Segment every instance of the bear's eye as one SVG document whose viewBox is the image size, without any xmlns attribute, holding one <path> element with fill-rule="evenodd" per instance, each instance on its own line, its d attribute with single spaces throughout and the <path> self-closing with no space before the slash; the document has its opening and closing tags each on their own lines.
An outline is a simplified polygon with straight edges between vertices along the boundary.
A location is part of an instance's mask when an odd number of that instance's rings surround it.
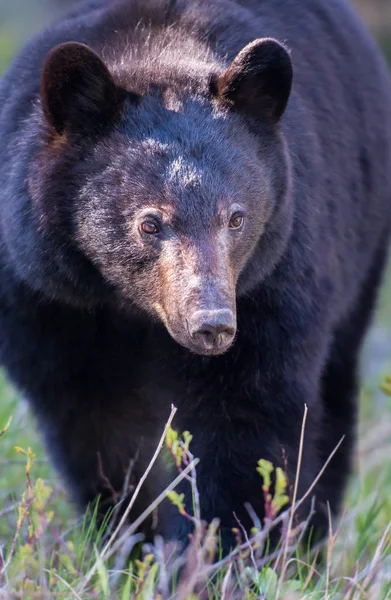
<svg viewBox="0 0 391 600">
<path fill-rule="evenodd" d="M 234 213 L 231 218 L 229 222 L 229 228 L 232 229 L 238 229 L 243 226 L 244 218 L 243 214 L 239 213 Z"/>
<path fill-rule="evenodd" d="M 160 229 L 158 225 L 155 221 L 151 220 L 146 220 L 141 223 L 141 229 L 144 233 L 149 234 L 155 234 L 159 233 Z"/>
</svg>

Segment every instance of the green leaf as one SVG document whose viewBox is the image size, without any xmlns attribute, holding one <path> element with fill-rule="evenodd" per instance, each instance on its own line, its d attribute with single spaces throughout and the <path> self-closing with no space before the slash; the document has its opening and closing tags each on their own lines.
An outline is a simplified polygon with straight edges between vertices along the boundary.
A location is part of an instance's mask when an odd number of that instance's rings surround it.
<svg viewBox="0 0 391 600">
<path fill-rule="evenodd" d="M 271 475 L 274 469 L 273 465 L 271 462 L 261 458 L 258 462 L 257 472 L 261 475 L 264 483 L 263 486 L 263 491 L 268 492 L 271 485 Z"/>
<path fill-rule="evenodd" d="M 104 597 L 109 598 L 110 594 L 109 582 L 109 578 L 107 569 L 95 545 L 94 550 L 96 558 L 97 570 L 100 587 L 104 595 Z"/>
<path fill-rule="evenodd" d="M 259 575 L 258 586 L 263 598 L 266 600 L 274 600 L 276 599 L 278 584 L 278 577 L 276 572 L 272 569 L 268 567 L 268 568 L 262 570 Z"/>
<path fill-rule="evenodd" d="M 133 577 L 134 579 L 132 570 L 131 565 L 130 566 L 126 582 L 121 595 L 121 600 L 130 600 L 132 591 Z"/>
<path fill-rule="evenodd" d="M 174 506 L 178 508 L 179 512 L 182 513 L 185 511 L 184 498 L 184 493 L 180 494 L 179 494 L 173 490 L 167 492 L 167 496 Z"/>
</svg>

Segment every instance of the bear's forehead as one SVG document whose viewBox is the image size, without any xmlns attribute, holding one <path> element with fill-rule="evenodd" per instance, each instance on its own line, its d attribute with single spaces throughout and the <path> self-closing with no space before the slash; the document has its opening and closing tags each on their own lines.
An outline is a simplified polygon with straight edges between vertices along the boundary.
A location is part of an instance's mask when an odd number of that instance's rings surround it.
<svg viewBox="0 0 391 600">
<path fill-rule="evenodd" d="M 233 202 L 240 202 L 252 195 L 261 195 L 265 184 L 262 165 L 257 157 L 257 147 L 247 129 L 240 124 L 232 129 L 230 118 L 213 110 L 203 99 L 192 99 L 183 102 L 179 108 L 170 111 L 158 98 L 147 98 L 139 107 L 131 108 L 110 138 L 104 140 L 93 154 L 100 159 L 94 176 L 88 179 L 88 193 L 103 191 L 110 197 L 113 191 L 128 205 L 133 202 L 134 206 L 153 205 L 169 206 L 180 216 L 200 208 L 206 215 Z"/>
<path fill-rule="evenodd" d="M 154 103 L 155 112 L 151 112 L 147 107 L 136 113 L 137 119 L 132 118 L 124 133 L 125 146 L 124 151 L 124 161 L 129 160 L 130 165 L 135 163 L 161 173 L 165 183 L 184 188 L 202 186 L 233 185 L 235 181 L 241 181 L 244 169 L 248 172 L 260 170 L 257 158 L 257 144 L 243 123 L 234 119 L 235 123 L 225 114 L 213 111 L 207 103 L 187 100 L 180 111 L 166 109 L 161 103 Z"/>
<path fill-rule="evenodd" d="M 226 115 L 220 111 L 214 109 L 213 105 L 204 98 L 200 97 L 191 97 L 183 98 L 173 95 L 169 104 L 164 100 L 168 95 L 167 91 L 157 96 L 153 95 L 142 98 L 137 106 L 130 106 L 124 115 L 120 129 L 134 141 L 155 140 L 162 145 L 170 145 L 174 142 L 178 142 L 190 148 L 197 144 L 204 143 L 208 140 L 211 141 L 211 136 L 221 138 L 227 136 L 232 125 Z"/>
<path fill-rule="evenodd" d="M 130 156 L 129 161 L 124 156 L 123 167 L 132 182 L 134 194 L 146 199 L 152 197 L 170 203 L 178 209 L 187 211 L 192 206 L 203 206 L 205 210 L 214 210 L 228 202 L 234 202 L 241 194 L 245 196 L 256 187 L 259 192 L 261 186 L 260 182 L 256 183 L 260 178 L 260 165 L 252 166 L 240 152 L 232 152 L 231 147 L 228 157 L 223 148 L 224 141 L 217 147 L 207 141 L 183 144 L 177 140 L 163 144 L 152 137 L 135 146 L 130 140 Z"/>
</svg>

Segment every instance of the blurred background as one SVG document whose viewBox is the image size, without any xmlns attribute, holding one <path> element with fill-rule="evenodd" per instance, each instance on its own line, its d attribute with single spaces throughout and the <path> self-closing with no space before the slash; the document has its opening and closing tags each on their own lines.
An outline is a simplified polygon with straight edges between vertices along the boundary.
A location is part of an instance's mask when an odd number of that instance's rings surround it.
<svg viewBox="0 0 391 600">
<path fill-rule="evenodd" d="M 13 49 L 17 48 L 27 37 L 40 29 L 54 18 L 75 4 L 79 0 L 0 0 L 0 68 L 4 66 Z M 380 42 L 385 52 L 391 61 L 391 0 L 351 0 L 357 8 Z"/>
</svg>

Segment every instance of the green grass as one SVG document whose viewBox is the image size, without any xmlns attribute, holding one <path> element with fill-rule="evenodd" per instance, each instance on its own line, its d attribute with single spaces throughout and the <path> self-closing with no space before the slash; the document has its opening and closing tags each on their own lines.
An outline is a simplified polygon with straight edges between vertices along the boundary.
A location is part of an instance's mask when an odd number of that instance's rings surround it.
<svg viewBox="0 0 391 600">
<path fill-rule="evenodd" d="M 312 558 L 294 549 L 286 557 L 283 548 L 278 556 L 265 563 L 259 555 L 253 562 L 245 550 L 212 573 L 213 561 L 203 547 L 205 540 L 201 531 L 197 549 L 192 549 L 183 561 L 188 568 L 179 580 L 177 595 L 173 596 L 171 588 L 160 587 L 159 576 L 164 569 L 170 578 L 175 570 L 168 557 L 161 559 L 159 547 L 140 550 L 139 560 L 128 561 L 121 547 L 112 557 L 99 559 L 103 545 L 91 522 L 76 516 L 54 472 L 50 466 L 29 412 L 2 378 L 0 388 L 0 431 L 13 415 L 12 423 L 0 439 L 0 541 L 4 563 L 11 557 L 4 574 L 0 588 L 11 594 L 6 598 L 137 598 L 141 600 L 164 598 L 218 598 L 307 600 L 356 599 L 391 600 L 391 435 L 391 397 L 369 384 L 361 399 L 361 420 L 356 472 L 347 495 L 343 518 L 335 538 L 328 541 L 326 566 L 321 572 L 311 571 Z M 181 509 L 181 501 L 174 495 L 173 499 Z M 33 449 L 36 458 L 32 457 L 29 448 Z M 195 572 L 198 579 L 191 581 Z M 91 569 L 95 572 L 88 578 Z"/>
</svg>

